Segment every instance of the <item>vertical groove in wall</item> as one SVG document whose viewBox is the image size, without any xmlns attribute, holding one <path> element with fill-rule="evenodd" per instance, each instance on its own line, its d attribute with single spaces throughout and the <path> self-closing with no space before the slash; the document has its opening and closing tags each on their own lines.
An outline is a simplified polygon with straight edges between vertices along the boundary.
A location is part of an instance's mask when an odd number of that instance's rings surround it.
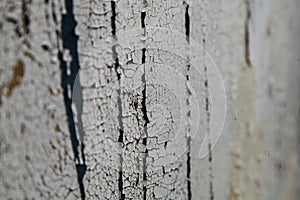
<svg viewBox="0 0 300 200">
<path fill-rule="evenodd" d="M 189 8 L 189 3 L 188 5 L 185 1 L 184 4 L 186 6 L 185 11 L 185 31 L 186 39 L 189 43 L 190 37 L 189 39 L 190 35 L 190 23 Z"/>
<path fill-rule="evenodd" d="M 148 116 L 147 116 L 146 97 L 146 63 L 145 65 L 146 57 L 146 48 L 143 48 L 142 51 L 142 63 L 144 66 L 144 73 L 142 76 L 142 82 L 144 87 L 142 93 L 142 95 L 141 110 L 143 114 L 144 124 L 144 131 L 145 135 L 142 142 L 145 148 L 145 154 L 143 158 L 143 199 L 146 200 L 147 198 L 147 163 L 148 151 L 147 147 L 148 129 L 147 124 L 150 122 Z M 146 28 L 145 26 L 145 22 L 146 12 L 141 12 L 141 26 L 144 30 L 144 35 L 145 33 Z"/>
<path fill-rule="evenodd" d="M 112 12 L 111 21 L 112 34 L 115 38 L 116 34 L 116 5 L 115 1 L 111 1 L 111 8 Z"/>
<path fill-rule="evenodd" d="M 210 180 L 209 184 L 209 188 L 210 200 L 214 200 L 214 195 L 213 180 L 212 164 L 212 151 L 211 142 L 208 143 L 208 148 L 209 154 L 208 159 L 210 163 L 209 170 L 209 174 L 210 172 L 209 176 Z"/>
<path fill-rule="evenodd" d="M 145 22 L 146 12 L 141 12 L 141 27 L 144 28 L 145 28 Z"/>
<path fill-rule="evenodd" d="M 124 126 L 122 118 L 123 114 L 122 102 L 121 95 L 121 73 L 119 70 L 120 66 L 119 62 L 118 55 L 116 48 L 116 45 L 112 45 L 112 49 L 114 64 L 114 68 L 117 75 L 119 87 L 118 90 L 118 98 L 117 103 L 119 112 L 118 114 L 119 132 L 119 136 L 118 141 L 120 145 L 120 152 L 119 156 L 120 162 L 119 174 L 118 183 L 118 189 L 120 193 L 120 199 L 125 199 L 125 195 L 123 192 L 123 160 L 122 151 L 124 136 Z M 111 23 L 112 33 L 114 40 L 117 40 L 116 31 L 116 5 L 115 1 L 111 1 L 111 11 L 112 9 Z"/>
<path fill-rule="evenodd" d="M 209 105 L 210 105 L 209 99 L 209 95 L 208 80 L 207 67 L 205 61 L 204 64 L 204 79 L 205 77 L 204 84 L 206 89 L 205 106 L 206 113 L 207 131 L 208 149 L 209 172 L 209 196 L 210 200 L 214 200 L 213 180 L 212 158 L 212 154 L 210 128 L 210 109 Z M 206 49 L 206 45 L 205 34 L 204 35 L 204 39 L 202 40 L 203 44 L 203 48 L 204 50 Z M 205 52 L 202 53 L 205 54 Z M 204 56 L 205 58 L 205 55 Z"/>
<path fill-rule="evenodd" d="M 188 87 L 189 86 L 186 86 L 187 91 L 187 95 L 186 104 L 188 110 L 187 115 L 188 124 L 187 127 L 187 135 L 186 133 L 187 141 L 187 170 L 186 174 L 187 182 L 187 192 L 188 200 L 191 200 L 192 196 L 191 187 L 191 145 L 190 126 L 191 111 L 190 104 L 191 92 Z M 190 5 L 185 2 L 184 1 L 185 9 L 185 30 L 186 40 L 189 44 L 190 42 L 190 23 L 189 6 Z M 186 84 L 188 84 L 189 80 L 190 66 L 190 59 L 188 55 L 188 60 L 186 78 Z"/>
<path fill-rule="evenodd" d="M 248 67 L 250 67 L 252 66 L 250 58 L 250 48 L 249 43 L 250 45 L 250 39 L 249 26 L 251 17 L 251 13 L 250 0 L 246 0 L 246 12 L 245 29 L 245 37 L 244 35 L 245 43 L 245 61 Z"/>
<path fill-rule="evenodd" d="M 26 0 L 22 0 L 21 3 L 22 4 L 21 9 L 22 24 L 23 28 L 25 34 L 29 34 L 30 32 L 30 27 L 29 29 L 30 24 L 30 20 L 29 15 L 28 4 L 31 3 Z"/>
<path fill-rule="evenodd" d="M 62 43 L 63 49 L 59 53 L 58 57 L 59 55 L 61 74 L 61 86 L 63 90 L 63 94 L 68 123 L 73 152 L 75 157 L 74 160 L 76 166 L 78 183 L 80 188 L 81 198 L 85 200 L 85 193 L 83 181 L 84 176 L 87 168 L 85 163 L 84 152 L 84 145 L 81 137 L 79 140 L 76 135 L 76 131 L 74 119 L 74 115 L 72 109 L 72 98 L 73 88 L 75 80 L 80 68 L 79 64 L 78 55 L 78 38 L 75 34 L 75 28 L 77 24 L 74 17 L 73 10 L 73 0 L 65 0 L 66 14 L 62 14 L 61 33 Z M 81 117 L 82 111 L 82 101 L 81 88 L 79 84 L 77 90 L 79 90 L 80 95 L 78 97 L 80 101 L 76 103 L 76 107 L 78 115 L 78 129 L 82 138 L 83 134 L 81 128 L 82 126 L 82 121 Z M 63 58 L 63 53 L 64 49 L 69 50 L 72 60 L 69 64 Z M 79 143 L 81 147 L 79 154 Z M 70 74 L 67 72 L 70 71 Z M 68 91 L 71 90 L 71 92 Z"/>
</svg>

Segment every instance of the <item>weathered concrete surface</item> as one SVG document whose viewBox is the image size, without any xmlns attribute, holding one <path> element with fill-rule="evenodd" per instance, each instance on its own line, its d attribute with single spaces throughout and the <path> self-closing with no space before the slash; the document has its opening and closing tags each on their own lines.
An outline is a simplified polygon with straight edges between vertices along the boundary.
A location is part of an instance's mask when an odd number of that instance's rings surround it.
<svg viewBox="0 0 300 200">
<path fill-rule="evenodd" d="M 300 27 L 297 11 L 300 7 L 298 0 L 281 1 L 227 0 L 212 1 L 206 0 L 172 1 L 136 0 L 108 1 L 58 1 L 52 0 L 41 2 L 33 0 L 16 2 L 7 0 L 0 3 L 2 17 L 0 29 L 1 58 L 0 75 L 0 153 L 1 199 L 40 198 L 51 199 L 120 199 L 296 199 L 300 194 L 297 182 L 299 171 L 300 70 L 299 65 L 300 47 L 299 43 Z M 223 128 L 223 115 L 226 108 L 226 118 Z M 225 86 L 226 98 L 222 91 L 222 82 Z M 218 141 L 218 130 L 224 128 Z"/>
</svg>

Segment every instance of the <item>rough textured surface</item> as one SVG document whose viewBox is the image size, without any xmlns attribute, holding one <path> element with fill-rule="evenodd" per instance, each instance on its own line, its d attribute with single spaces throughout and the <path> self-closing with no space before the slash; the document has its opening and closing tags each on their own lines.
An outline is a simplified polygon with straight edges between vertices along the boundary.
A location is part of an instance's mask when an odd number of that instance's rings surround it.
<svg viewBox="0 0 300 200">
<path fill-rule="evenodd" d="M 105 0 L 64 0 L 24 0 L 20 1 L 2 0 L 0 4 L 1 15 L 0 26 L 0 145 L 1 175 L 0 194 L 1 199 L 208 199 L 250 199 L 298 199 L 300 189 L 296 181 L 299 176 L 300 69 L 299 65 L 300 49 L 299 41 L 300 25 L 297 15 L 300 6 L 297 0 L 280 1 L 236 0 L 201 1 L 195 0 L 180 1 L 136 0 L 109 1 Z M 219 141 L 219 131 L 223 128 Z M 226 118 L 223 125 L 225 110 Z"/>
<path fill-rule="evenodd" d="M 60 85 L 61 79 L 60 65 L 57 52 L 62 50 L 60 46 L 61 18 L 63 7 L 63 2 L 53 1 L 49 2 L 39 1 L 27 1 L 0 1 L 1 17 L 1 37 L 0 42 L 1 49 L 0 86 L 1 90 L 0 121 L 1 132 L 0 137 L 0 155 L 1 163 L 0 172 L 1 176 L 0 193 L 1 199 L 72 199 L 80 197 L 73 160 L 74 155 L 71 149 L 68 126 L 63 100 L 62 89 Z"/>
</svg>

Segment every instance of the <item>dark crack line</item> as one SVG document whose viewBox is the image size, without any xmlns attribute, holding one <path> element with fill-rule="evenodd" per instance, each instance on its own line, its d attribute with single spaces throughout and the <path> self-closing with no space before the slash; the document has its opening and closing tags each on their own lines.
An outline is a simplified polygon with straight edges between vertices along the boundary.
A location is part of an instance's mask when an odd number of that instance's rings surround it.
<svg viewBox="0 0 300 200">
<path fill-rule="evenodd" d="M 111 8 L 112 12 L 111 21 L 112 34 L 115 38 L 116 34 L 116 5 L 115 1 L 111 1 Z"/>
<path fill-rule="evenodd" d="M 246 0 L 246 12 L 245 29 L 245 37 L 244 35 L 245 43 L 245 61 L 248 67 L 252 67 L 252 65 L 250 57 L 250 34 L 249 29 L 251 17 L 251 9 L 249 0 Z"/>
<path fill-rule="evenodd" d="M 209 97 L 209 90 L 208 85 L 209 85 L 208 81 L 207 68 L 206 63 L 204 63 L 204 70 L 205 76 L 204 85 L 206 89 L 205 105 L 206 115 L 207 126 L 208 136 L 208 141 L 209 139 L 208 146 L 208 153 L 209 153 L 208 157 L 209 165 L 209 194 L 210 200 L 214 200 L 213 179 L 212 158 L 213 160 L 212 153 L 212 148 L 210 134 L 210 113 L 209 100 L 208 95 Z M 203 39 L 203 47 L 205 50 L 206 43 L 205 39 Z M 203 52 L 204 54 L 206 53 L 204 52 Z"/>
<path fill-rule="evenodd" d="M 121 95 L 121 85 L 119 80 L 118 98 L 117 102 L 118 106 L 119 113 L 118 115 L 119 131 L 119 135 L 118 142 L 120 143 L 121 149 L 119 157 L 120 159 L 120 166 L 119 173 L 118 184 L 120 195 L 120 199 L 124 200 L 125 199 L 125 195 L 123 192 L 123 161 L 122 150 L 122 146 L 124 138 L 124 126 L 122 118 L 123 114 L 122 104 Z"/>
<path fill-rule="evenodd" d="M 24 32 L 25 34 L 29 34 L 30 32 L 30 28 L 29 30 L 30 22 L 29 13 L 28 4 L 31 3 L 26 0 L 22 0 L 21 3 L 21 9 L 22 21 Z"/>
<path fill-rule="evenodd" d="M 120 145 L 120 154 L 119 152 L 120 165 L 118 181 L 118 189 L 120 193 L 120 199 L 123 200 L 125 199 L 125 195 L 123 192 L 123 162 L 122 147 L 124 139 L 124 126 L 122 118 L 123 116 L 123 112 L 121 94 L 121 73 L 119 70 L 120 67 L 117 50 L 116 49 L 116 45 L 112 45 L 112 54 L 114 62 L 114 67 L 117 77 L 119 86 L 118 93 L 118 97 L 117 104 L 119 113 L 118 114 L 119 134 L 118 141 Z M 112 37 L 113 36 L 115 40 L 117 40 L 116 31 L 116 5 L 115 1 L 111 1 L 111 8 L 112 12 L 111 21 Z"/>
<path fill-rule="evenodd" d="M 146 200 L 147 196 L 147 188 L 146 184 L 147 180 L 147 163 L 148 151 L 147 147 L 148 129 L 147 124 L 150 122 L 148 117 L 147 114 L 146 97 L 147 99 L 146 92 L 146 68 L 145 70 L 146 64 L 145 66 L 146 55 L 145 57 L 146 50 L 144 47 L 142 50 L 142 63 L 144 66 L 144 73 L 142 76 L 142 80 L 144 88 L 143 87 L 142 96 L 141 106 L 142 106 L 141 110 L 143 114 L 143 118 L 145 122 L 144 125 L 144 129 L 145 137 L 143 138 L 143 142 L 142 142 L 145 147 L 145 154 L 143 158 L 143 199 Z"/>
<path fill-rule="evenodd" d="M 190 22 L 189 7 L 189 3 L 188 5 L 185 1 L 184 3 L 186 7 L 185 10 L 185 31 L 186 39 L 189 43 L 190 37 Z"/>
<path fill-rule="evenodd" d="M 187 194 L 188 200 L 190 200 L 192 199 L 191 180 L 191 146 L 190 127 L 190 122 L 188 122 L 187 133 L 187 158 L 186 162 L 187 168 L 186 174 L 187 182 Z M 185 2 L 183 3 L 185 6 L 185 31 L 186 39 L 187 43 L 190 43 L 190 23 L 189 6 L 190 5 Z M 187 97 L 186 102 L 188 110 L 187 117 L 189 121 L 190 116 L 191 118 L 190 101 L 191 93 L 187 85 Z M 188 84 L 190 77 L 189 78 L 190 66 L 190 61 L 188 56 L 187 72 L 186 77 L 186 84 Z"/>
<path fill-rule="evenodd" d="M 209 188 L 210 200 L 214 200 L 214 194 L 213 183 L 212 178 L 213 180 L 212 165 L 212 151 L 211 142 L 208 143 L 208 148 L 209 154 L 208 159 L 210 164 L 209 169 L 210 177 Z"/>
<path fill-rule="evenodd" d="M 146 59 L 146 48 L 143 48 L 142 51 L 142 61 L 141 61 L 144 66 L 144 73 L 142 76 L 142 82 L 144 87 L 142 93 L 141 110 L 143 114 L 144 124 L 144 131 L 145 135 L 142 142 L 145 148 L 145 154 L 143 158 L 143 199 L 146 200 L 147 198 L 147 163 L 148 151 L 147 147 L 148 129 L 147 124 L 150 122 L 148 117 L 147 114 L 146 97 L 147 99 L 146 92 L 147 87 L 146 82 L 146 63 L 145 65 Z M 145 24 L 146 12 L 141 12 L 141 26 L 144 30 L 144 36 L 146 33 L 146 28 Z"/>
<path fill-rule="evenodd" d="M 144 28 L 145 28 L 145 22 L 146 12 L 141 12 L 141 27 Z"/>
<path fill-rule="evenodd" d="M 60 61 L 61 79 L 61 85 L 63 92 L 64 102 L 66 111 L 71 142 L 74 155 L 74 161 L 76 166 L 77 176 L 78 183 L 80 188 L 81 198 L 85 200 L 85 191 L 83 181 L 84 176 L 86 172 L 87 167 L 85 163 L 84 151 L 83 136 L 83 131 L 81 115 L 82 113 L 82 90 L 79 84 L 75 91 L 78 92 L 76 106 L 77 111 L 78 115 L 78 130 L 81 137 L 79 141 L 76 135 L 76 131 L 74 119 L 74 115 L 72 109 L 72 95 L 70 97 L 68 94 L 69 87 L 73 95 L 73 89 L 77 74 L 80 68 L 79 64 L 78 55 L 78 38 L 75 34 L 75 28 L 77 24 L 74 17 L 73 8 L 73 0 L 65 0 L 66 14 L 62 14 L 61 30 L 61 34 L 63 49 L 68 49 L 72 58 L 70 65 L 70 75 L 67 74 L 68 69 L 68 65 L 63 59 L 63 53 L 64 52 L 60 51 L 58 56 Z M 79 152 L 79 142 L 81 145 L 81 157 L 80 159 Z"/>
<path fill-rule="evenodd" d="M 189 147 L 187 154 L 187 190 L 188 192 L 187 197 L 188 195 L 188 200 L 191 200 L 192 199 L 191 184 L 191 175 L 190 177 L 191 171 L 191 160 L 190 149 Z M 187 139 L 187 144 L 190 148 L 191 141 L 191 139 L 189 136 Z"/>
</svg>

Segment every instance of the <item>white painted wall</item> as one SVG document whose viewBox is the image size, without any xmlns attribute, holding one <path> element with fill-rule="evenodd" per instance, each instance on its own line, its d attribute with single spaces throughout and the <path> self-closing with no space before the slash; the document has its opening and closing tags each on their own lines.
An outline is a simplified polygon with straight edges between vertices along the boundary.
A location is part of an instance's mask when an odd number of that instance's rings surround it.
<svg viewBox="0 0 300 200">
<path fill-rule="evenodd" d="M 299 145 L 300 91 L 299 45 L 300 25 L 298 18 L 299 1 L 218 0 L 160 1 L 147 0 L 141 1 L 127 0 L 119 1 L 24 0 L 20 1 L 2 0 L 0 4 L 1 15 L 0 26 L 0 59 L 0 161 L 0 195 L 1 199 L 208 199 L 248 200 L 259 199 L 297 199 L 300 194 L 297 182 L 299 175 Z"/>
</svg>

